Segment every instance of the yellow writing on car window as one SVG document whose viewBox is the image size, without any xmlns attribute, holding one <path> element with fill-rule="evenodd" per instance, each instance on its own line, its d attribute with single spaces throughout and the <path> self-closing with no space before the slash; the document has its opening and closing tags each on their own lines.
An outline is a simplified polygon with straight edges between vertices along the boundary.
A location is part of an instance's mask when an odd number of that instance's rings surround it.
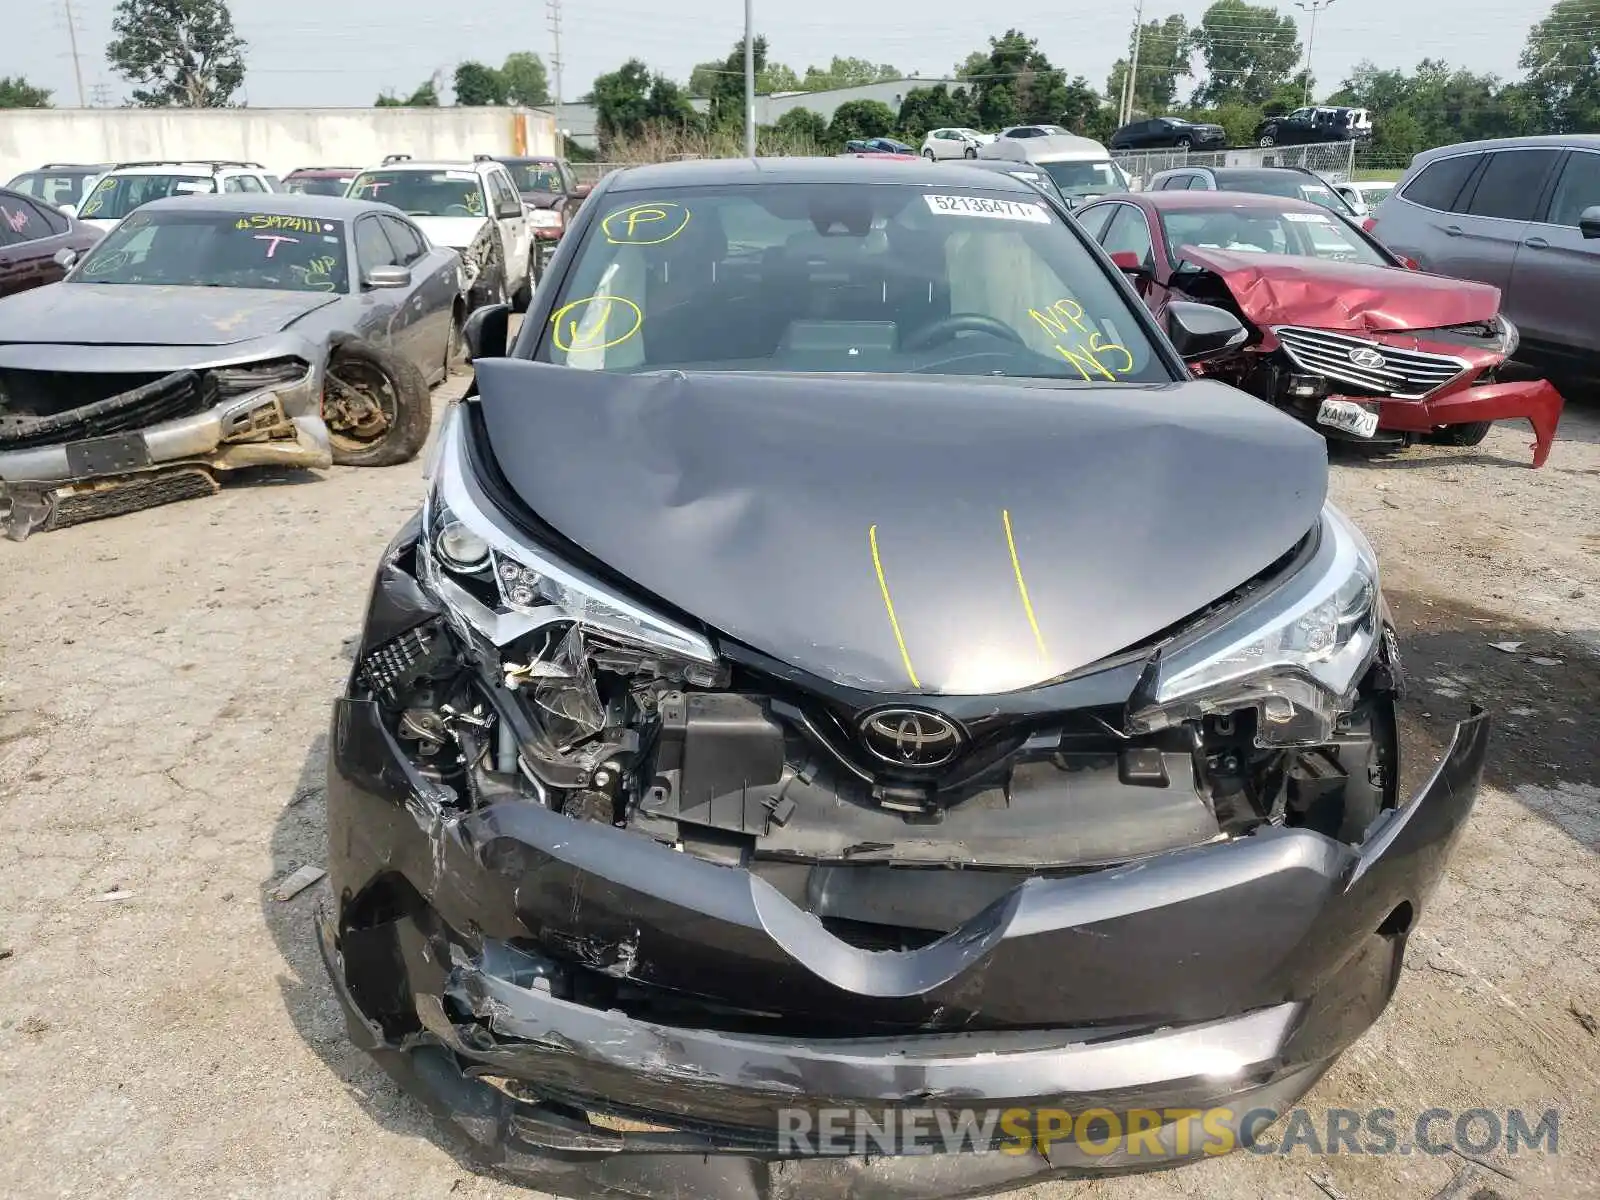
<svg viewBox="0 0 1600 1200">
<path fill-rule="evenodd" d="M 485 207 L 481 190 L 475 189 L 465 196 L 464 205 L 472 216 L 480 216 L 484 213 Z"/>
<path fill-rule="evenodd" d="M 336 291 L 336 282 L 332 276 L 338 261 L 332 256 L 320 256 L 303 265 L 291 264 L 290 271 L 297 276 L 309 290 L 328 291 Z"/>
<path fill-rule="evenodd" d="M 234 229 L 244 231 L 262 231 L 283 230 L 296 232 L 315 233 L 331 231 L 332 227 L 314 218 L 276 214 L 252 214 L 235 220 Z"/>
<path fill-rule="evenodd" d="M 669 202 L 649 202 L 629 206 L 608 214 L 601 222 L 601 228 L 608 242 L 615 244 L 654 245 L 664 243 L 679 235 L 690 223 L 691 213 L 685 206 Z"/>
<path fill-rule="evenodd" d="M 639 306 L 627 298 L 601 294 L 573 301 L 559 308 L 550 319 L 553 326 L 553 340 L 556 348 L 564 352 L 602 350 L 618 345 L 635 335 L 642 326 L 643 314 Z"/>
<path fill-rule="evenodd" d="M 1053 338 L 1053 348 L 1077 369 L 1084 380 L 1102 379 L 1114 381 L 1117 376 L 1131 372 L 1134 367 L 1133 355 L 1123 345 L 1108 340 L 1086 323 L 1081 305 L 1069 298 L 1063 298 L 1048 306 L 1043 312 L 1030 308 L 1029 315 Z"/>
</svg>

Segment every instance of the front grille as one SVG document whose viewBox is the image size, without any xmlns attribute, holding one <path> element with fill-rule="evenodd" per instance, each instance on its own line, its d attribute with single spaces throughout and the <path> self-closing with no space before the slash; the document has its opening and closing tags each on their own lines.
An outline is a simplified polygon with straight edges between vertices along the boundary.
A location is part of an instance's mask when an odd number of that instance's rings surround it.
<svg viewBox="0 0 1600 1200">
<path fill-rule="evenodd" d="M 1278 327 L 1273 330 L 1289 358 L 1301 370 L 1352 386 L 1370 394 L 1390 396 L 1399 399 L 1421 399 L 1459 376 L 1469 364 L 1451 356 L 1399 349 L 1363 338 L 1302 327 Z M 1383 359 L 1382 365 L 1357 363 L 1351 356 L 1362 351 L 1375 353 Z"/>
<path fill-rule="evenodd" d="M 0 449 L 22 449 L 139 430 L 169 419 L 193 415 L 209 407 L 199 373 L 184 369 L 153 380 L 142 378 L 132 387 L 128 376 L 17 371 L 5 371 L 0 396 Z"/>
</svg>

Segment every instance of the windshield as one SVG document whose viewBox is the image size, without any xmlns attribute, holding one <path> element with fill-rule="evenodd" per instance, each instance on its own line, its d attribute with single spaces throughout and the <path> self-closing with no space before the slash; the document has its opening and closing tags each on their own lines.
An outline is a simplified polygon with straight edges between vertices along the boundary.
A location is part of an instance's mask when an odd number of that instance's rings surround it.
<svg viewBox="0 0 1600 1200">
<path fill-rule="evenodd" d="M 473 170 L 377 170 L 363 172 L 351 183 L 348 196 L 387 203 L 414 217 L 483 217 L 486 212 L 486 203 L 479 177 Z"/>
<path fill-rule="evenodd" d="M 82 172 L 68 173 L 45 171 L 37 171 L 23 174 L 12 180 L 7 186 L 12 189 L 54 206 L 79 203 L 84 187 L 95 177 L 93 172 Z"/>
<path fill-rule="evenodd" d="M 770 184 L 613 195 L 589 228 L 536 343 L 535 358 L 576 368 L 628 372 L 668 369 L 742 371 L 915 373 L 1059 378 L 1100 383 L 1170 381 L 1173 376 L 1126 300 L 1076 235 L 1037 196 L 961 184 L 933 185 Z"/>
<path fill-rule="evenodd" d="M 108 234 L 70 277 L 76 283 L 196 286 L 330 292 L 346 292 L 346 260 L 343 222 L 318 218 L 261 213 L 201 211 L 140 212 L 129 217 Z"/>
<path fill-rule="evenodd" d="M 1295 174 L 1270 174 L 1239 176 L 1223 176 L 1219 174 L 1217 180 L 1218 190 L 1244 191 L 1257 194 L 1272 195 L 1307 201 L 1341 214 L 1346 214 L 1351 211 L 1347 203 L 1329 187 L 1317 180 Z"/>
<path fill-rule="evenodd" d="M 516 164 L 510 168 L 517 188 L 520 192 L 534 192 L 552 194 L 563 193 L 565 189 L 561 175 L 556 165 L 545 163 Z"/>
<path fill-rule="evenodd" d="M 1383 266 L 1393 265 L 1357 231 L 1337 217 L 1320 212 L 1303 210 L 1279 211 L 1257 207 L 1210 210 L 1164 212 L 1160 216 L 1170 262 L 1176 267 L 1183 246 L 1274 254 Z"/>
<path fill-rule="evenodd" d="M 103 220 L 121 219 L 145 203 L 175 195 L 215 193 L 215 180 L 209 177 L 171 174 L 140 174 L 136 175 L 109 175 L 101 179 L 84 202 L 79 213 L 81 217 Z"/>
<path fill-rule="evenodd" d="M 1129 190 L 1127 178 L 1110 159 L 1042 162 L 1036 164 L 1046 172 L 1065 195 L 1080 197 L 1088 195 L 1120 192 Z"/>
<path fill-rule="evenodd" d="M 291 177 L 283 181 L 283 191 L 294 193 L 330 196 L 344 196 L 353 175 L 344 176 L 321 176 Z"/>
</svg>

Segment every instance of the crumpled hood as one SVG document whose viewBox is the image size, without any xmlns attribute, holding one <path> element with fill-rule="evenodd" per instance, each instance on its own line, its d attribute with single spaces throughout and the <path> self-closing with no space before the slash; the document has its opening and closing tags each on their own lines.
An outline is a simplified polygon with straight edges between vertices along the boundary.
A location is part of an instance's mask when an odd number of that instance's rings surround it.
<svg viewBox="0 0 1600 1200">
<path fill-rule="evenodd" d="M 643 589 L 728 635 L 798 668 L 847 685 L 880 691 L 982 694 L 1019 689 L 1061 675 L 1136 643 L 1226 594 L 1286 552 L 1315 523 L 1326 492 L 1326 453 L 1322 437 L 1270 407 L 1218 382 L 1086 388 L 1014 380 L 667 372 L 626 376 L 501 358 L 476 364 L 481 404 L 493 452 L 510 486 L 548 525 Z"/>
<path fill-rule="evenodd" d="M 464 249 L 470 246 L 477 235 L 489 223 L 485 217 L 421 216 L 410 218 L 426 235 L 434 245 L 447 248 Z"/>
<path fill-rule="evenodd" d="M 1183 245 L 1178 256 L 1221 276 L 1246 318 L 1258 326 L 1289 324 L 1356 333 L 1424 329 L 1487 321 L 1500 312 L 1500 290 L 1490 285 L 1399 269 L 1292 256 L 1209 249 Z"/>
<path fill-rule="evenodd" d="M 279 333 L 295 321 L 340 299 L 328 293 L 234 288 L 97 284 L 62 282 L 0 298 L 0 344 L 43 343 L 132 346 L 147 345 L 222 346 Z"/>
</svg>

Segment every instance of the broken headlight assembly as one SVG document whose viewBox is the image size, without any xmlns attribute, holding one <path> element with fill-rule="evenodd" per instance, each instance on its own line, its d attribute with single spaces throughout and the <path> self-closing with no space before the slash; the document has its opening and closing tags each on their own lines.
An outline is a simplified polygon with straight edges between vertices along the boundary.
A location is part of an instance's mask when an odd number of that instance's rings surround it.
<svg viewBox="0 0 1600 1200">
<path fill-rule="evenodd" d="M 1310 745 L 1329 741 L 1341 716 L 1352 708 L 1359 685 L 1378 652 L 1383 633 L 1377 560 L 1364 535 L 1331 503 L 1324 507 L 1308 562 L 1239 610 L 1164 647 L 1129 719 L 1136 730 L 1151 731 L 1201 716 L 1258 708 L 1257 739 L 1263 745 Z"/>
</svg>

